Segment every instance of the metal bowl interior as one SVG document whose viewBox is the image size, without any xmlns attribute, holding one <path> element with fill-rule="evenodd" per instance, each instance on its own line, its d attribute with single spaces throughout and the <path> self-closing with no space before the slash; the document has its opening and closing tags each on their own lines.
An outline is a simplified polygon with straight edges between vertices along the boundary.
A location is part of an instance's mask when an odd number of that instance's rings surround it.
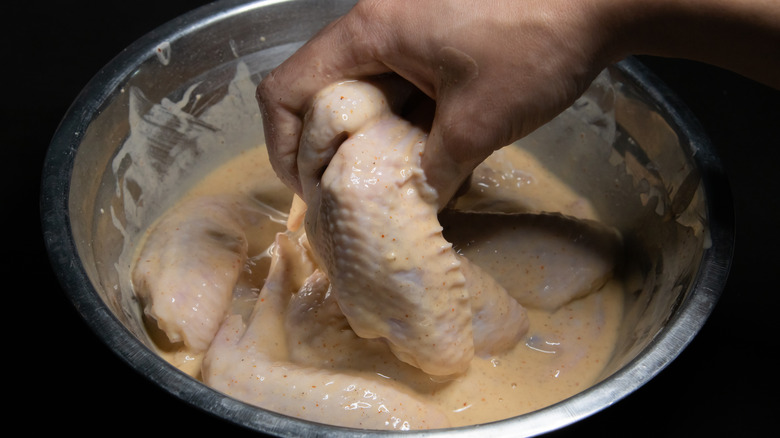
<svg viewBox="0 0 780 438">
<path fill-rule="evenodd" d="M 115 268 L 122 258 L 125 237 L 116 223 L 144 228 L 178 192 L 172 189 L 158 193 L 142 216 L 134 216 L 117 192 L 118 176 L 126 164 L 117 158 L 138 116 L 162 101 L 178 102 L 196 86 L 200 103 L 184 109 L 195 117 L 230 93 L 228 88 L 238 69 L 246 68 L 246 78 L 254 84 L 323 26 L 348 11 L 353 1 L 291 1 L 217 2 L 180 17 L 137 41 L 97 74 L 78 97 L 62 121 L 47 154 L 43 176 L 41 206 L 45 239 L 52 263 L 67 295 L 96 334 L 131 367 L 184 401 L 231 422 L 266 433 L 283 436 L 362 436 L 372 432 L 319 425 L 281 415 L 234 400 L 183 374 L 157 355 L 140 319 L 138 307 Z M 534 435 L 562 427 L 593 414 L 623 398 L 655 376 L 684 349 L 706 321 L 726 281 L 733 247 L 733 213 L 729 189 L 719 162 L 705 134 L 684 106 L 641 63 L 629 58 L 609 69 L 609 90 L 601 90 L 597 100 L 614 116 L 614 134 L 607 142 L 592 141 L 585 147 L 558 139 L 573 134 L 549 125 L 524 140 L 550 168 L 591 198 L 604 219 L 623 232 L 631 258 L 624 273 L 628 289 L 622 333 L 613 357 L 597 384 L 551 407 L 491 424 L 447 430 L 448 434 Z M 176 179 L 178 190 L 249 144 L 238 141 L 217 152 L 200 154 Z"/>
</svg>

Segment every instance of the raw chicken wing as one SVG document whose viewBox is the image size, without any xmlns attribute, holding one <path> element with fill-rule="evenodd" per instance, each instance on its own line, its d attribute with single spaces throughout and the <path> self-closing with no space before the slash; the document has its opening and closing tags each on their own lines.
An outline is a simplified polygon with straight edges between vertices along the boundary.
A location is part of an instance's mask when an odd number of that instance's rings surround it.
<svg viewBox="0 0 780 438">
<path fill-rule="evenodd" d="M 328 87 L 319 94 L 305 120 L 298 161 L 307 209 L 305 228 L 313 250 L 330 279 L 336 300 L 353 330 L 361 337 L 386 339 L 397 358 L 433 375 L 449 375 L 466 371 L 474 353 L 492 353 L 512 348 L 527 329 L 526 311 L 497 283 L 483 275 L 466 276 L 475 268 L 463 268 L 470 262 L 458 255 L 444 238 L 437 217 L 436 193 L 428 185 L 419 165 L 427 133 L 392 113 L 392 104 L 382 89 L 368 82 L 350 81 Z M 478 325 L 473 325 L 476 310 Z M 343 140 L 334 153 L 334 145 Z"/>
</svg>

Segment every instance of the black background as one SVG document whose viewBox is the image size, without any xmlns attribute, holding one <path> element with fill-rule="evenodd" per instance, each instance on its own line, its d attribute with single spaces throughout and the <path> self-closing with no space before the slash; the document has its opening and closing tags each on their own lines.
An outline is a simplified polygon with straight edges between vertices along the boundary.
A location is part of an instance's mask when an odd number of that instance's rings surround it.
<svg viewBox="0 0 780 438">
<path fill-rule="evenodd" d="M 203 1 L 143 0 L 129 2 L 58 2 L 43 6 L 38 2 L 17 3 L 6 11 L 2 42 L 2 94 L 3 189 L 7 195 L 3 209 L 4 229 L 11 230 L 4 253 L 4 283 L 7 302 L 4 324 L 9 346 L 3 354 L 9 410 L 4 416 L 6 427 L 20 425 L 27 432 L 123 433 L 123 437 L 147 433 L 202 434 L 213 432 L 250 436 L 249 432 L 207 415 L 166 393 L 129 368 L 95 338 L 62 291 L 48 263 L 41 234 L 39 215 L 39 179 L 45 152 L 59 122 L 73 100 L 90 78 L 126 46 L 161 24 L 207 2 Z M 721 155 L 732 186 L 737 220 L 735 257 L 727 286 L 709 321 L 687 349 L 657 377 L 613 407 L 553 435 L 601 434 L 611 436 L 763 435 L 776 423 L 778 362 L 775 357 L 778 346 L 778 254 L 778 167 L 780 159 L 778 92 L 720 69 L 686 61 L 641 58 L 681 97 L 699 119 Z"/>
</svg>

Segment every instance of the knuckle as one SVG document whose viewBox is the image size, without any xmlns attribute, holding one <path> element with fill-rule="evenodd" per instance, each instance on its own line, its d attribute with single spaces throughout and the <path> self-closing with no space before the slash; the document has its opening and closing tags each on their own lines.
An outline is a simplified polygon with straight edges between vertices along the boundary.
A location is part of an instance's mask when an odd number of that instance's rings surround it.
<svg viewBox="0 0 780 438">
<path fill-rule="evenodd" d="M 260 103 L 271 102 L 274 92 L 278 88 L 274 85 L 275 79 L 273 73 L 268 73 L 258 85 L 256 89 L 256 98 Z"/>
</svg>

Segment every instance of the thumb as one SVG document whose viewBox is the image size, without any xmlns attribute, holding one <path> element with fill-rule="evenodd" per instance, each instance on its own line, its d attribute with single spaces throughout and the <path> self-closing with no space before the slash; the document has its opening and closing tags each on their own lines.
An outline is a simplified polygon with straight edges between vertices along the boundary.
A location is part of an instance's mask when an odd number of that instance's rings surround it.
<svg viewBox="0 0 780 438">
<path fill-rule="evenodd" d="M 503 113 L 508 105 L 498 105 L 493 89 L 484 90 L 485 84 L 476 60 L 463 51 L 448 46 L 441 49 L 437 55 L 438 66 L 435 90 L 436 107 L 430 132 L 422 158 L 421 165 L 429 184 L 437 191 L 439 208 L 446 206 L 464 184 L 476 166 L 486 159 L 493 151 L 505 145 L 510 136 L 511 129 L 506 129 L 508 117 Z"/>
<path fill-rule="evenodd" d="M 474 168 L 487 157 L 465 160 L 457 154 L 452 154 L 451 150 L 458 152 L 470 149 L 465 142 L 459 142 L 456 146 L 451 140 L 447 141 L 441 125 L 434 123 L 426 143 L 421 160 L 421 166 L 426 177 L 428 184 L 436 191 L 439 211 L 445 207 L 458 193 L 459 189 L 464 185 Z"/>
<path fill-rule="evenodd" d="M 420 162 L 428 183 L 437 191 L 439 208 L 443 208 L 463 188 L 474 169 L 496 150 L 504 146 L 510 138 L 505 122 L 506 116 L 490 110 L 490 102 L 482 102 L 475 96 L 468 93 L 448 93 L 447 98 L 438 101 L 430 132 Z"/>
</svg>

